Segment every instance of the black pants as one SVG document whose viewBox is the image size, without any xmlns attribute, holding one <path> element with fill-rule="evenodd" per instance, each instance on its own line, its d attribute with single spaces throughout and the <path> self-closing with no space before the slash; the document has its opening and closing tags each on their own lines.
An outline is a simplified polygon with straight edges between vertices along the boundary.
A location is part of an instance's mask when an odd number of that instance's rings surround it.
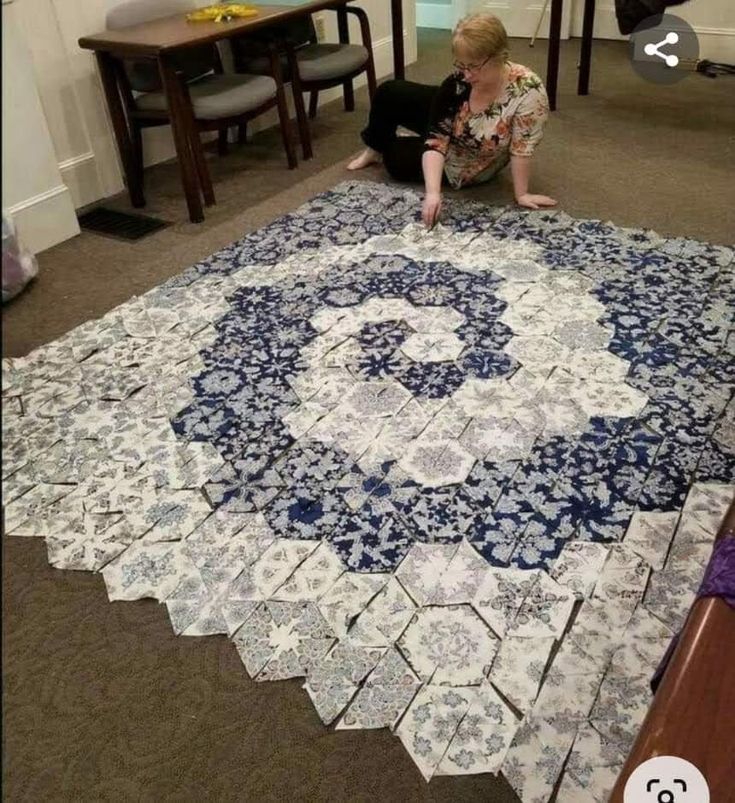
<svg viewBox="0 0 735 803">
<path fill-rule="evenodd" d="M 374 95 L 367 126 L 362 133 L 362 139 L 367 146 L 382 154 L 385 167 L 391 176 L 399 181 L 414 182 L 423 181 L 422 160 L 425 139 L 429 126 L 432 104 L 439 87 L 402 80 L 391 80 L 380 85 Z M 396 133 L 399 126 L 414 132 L 417 136 L 397 137 Z"/>
</svg>

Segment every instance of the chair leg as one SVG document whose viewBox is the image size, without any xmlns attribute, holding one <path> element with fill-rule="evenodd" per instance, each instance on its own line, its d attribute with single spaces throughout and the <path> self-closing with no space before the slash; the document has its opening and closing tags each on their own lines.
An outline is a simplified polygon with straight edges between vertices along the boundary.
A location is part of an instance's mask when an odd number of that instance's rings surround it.
<svg viewBox="0 0 735 803">
<path fill-rule="evenodd" d="M 144 189 L 144 162 L 142 136 L 142 131 L 139 125 L 134 121 L 131 122 L 131 136 L 133 155 L 136 189 L 134 207 L 141 208 L 145 206 Z"/>
<path fill-rule="evenodd" d="M 268 44 L 268 50 L 270 54 L 271 70 L 271 75 L 276 83 L 276 105 L 278 109 L 278 120 L 281 125 L 281 135 L 283 139 L 283 146 L 286 151 L 286 157 L 289 169 L 293 170 L 298 163 L 291 133 L 291 119 L 288 115 L 288 105 L 286 101 L 286 93 L 283 82 L 283 74 L 281 70 L 281 54 L 275 41 Z"/>
<path fill-rule="evenodd" d="M 226 156 L 228 153 L 228 136 L 229 132 L 228 128 L 223 128 L 218 131 L 218 156 Z"/>
<path fill-rule="evenodd" d="M 296 168 L 298 163 L 292 137 L 291 126 L 285 95 L 282 84 L 277 87 L 277 102 L 279 121 L 285 151 L 286 151 L 288 167 L 292 169 Z"/>
<path fill-rule="evenodd" d="M 372 44 L 370 37 L 369 28 L 365 31 L 364 45 L 368 51 L 368 59 L 365 67 L 368 86 L 369 97 L 371 104 L 377 88 L 376 74 L 375 67 Z"/>
<path fill-rule="evenodd" d="M 343 83 L 344 105 L 345 111 L 350 112 L 354 111 L 355 109 L 354 91 L 353 82 L 350 80 Z"/>
<path fill-rule="evenodd" d="M 300 141 L 302 146 L 303 158 L 306 160 L 311 159 L 313 155 L 309 123 L 306 114 L 302 87 L 298 70 L 298 64 L 292 47 L 287 45 L 287 57 L 291 79 L 291 87 L 296 115 Z"/>
<path fill-rule="evenodd" d="M 309 116 L 312 120 L 316 117 L 318 104 L 318 100 L 319 92 L 316 90 L 312 90 L 310 94 L 309 109 Z"/>
<path fill-rule="evenodd" d="M 293 83 L 292 88 L 299 132 L 299 138 L 302 145 L 303 158 L 306 160 L 313 158 L 313 152 L 309 122 L 306 113 L 302 91 L 296 89 L 296 87 Z"/>
<path fill-rule="evenodd" d="M 238 137 L 237 141 L 239 145 L 243 145 L 247 144 L 247 122 L 238 125 Z"/>
<path fill-rule="evenodd" d="M 349 35 L 348 14 L 346 6 L 341 6 L 336 9 L 337 15 L 339 43 L 344 44 L 349 44 L 350 39 Z M 354 111 L 355 106 L 354 99 L 354 89 L 352 79 L 343 82 L 343 94 L 345 111 Z"/>
<path fill-rule="evenodd" d="M 294 169 L 297 165 L 297 159 L 291 132 L 291 125 L 284 87 L 284 82 L 281 67 L 281 54 L 275 42 L 269 42 L 269 48 L 271 73 L 276 85 L 276 100 L 281 131 L 289 169 Z"/>
<path fill-rule="evenodd" d="M 211 178 L 202 147 L 199 131 L 194 128 L 190 130 L 189 143 L 198 176 L 205 205 L 208 207 L 216 204 Z"/>
<path fill-rule="evenodd" d="M 377 89 L 377 85 L 374 61 L 371 51 L 367 65 L 367 77 L 369 97 L 371 104 Z"/>
</svg>

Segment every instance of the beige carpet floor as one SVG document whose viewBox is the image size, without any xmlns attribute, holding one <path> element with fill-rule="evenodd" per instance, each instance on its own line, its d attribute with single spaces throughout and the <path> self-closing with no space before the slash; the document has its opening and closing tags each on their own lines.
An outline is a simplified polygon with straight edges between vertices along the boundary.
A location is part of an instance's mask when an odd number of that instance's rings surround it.
<svg viewBox="0 0 735 803">
<path fill-rule="evenodd" d="M 42 542 L 3 538 L 3 746 L 4 794 L 7 801 L 498 801 L 516 800 L 505 781 L 487 776 L 436 779 L 427 786 L 398 740 L 386 732 L 338 732 L 323 727 L 298 682 L 255 684 L 247 676 L 232 644 L 224 638 L 174 638 L 164 608 L 152 601 L 108 604 L 100 576 L 59 572 L 48 567 Z M 733 172 L 735 161 L 735 108 L 732 79 L 690 76 L 673 88 L 644 83 L 628 66 L 624 43 L 596 42 L 591 96 L 575 96 L 577 41 L 563 44 L 559 102 L 536 160 L 534 190 L 554 195 L 567 213 L 724 243 L 735 239 Z M 201 225 L 188 224 L 175 164 L 163 164 L 147 172 L 148 211 L 173 223 L 170 227 L 133 245 L 85 233 L 40 255 L 40 275 L 34 285 L 3 310 L 3 355 L 17 357 L 151 287 L 348 177 L 343 163 L 356 149 L 367 106 L 363 91 L 356 114 L 345 114 L 336 103 L 322 111 L 314 127 L 315 158 L 288 172 L 275 131 L 266 132 L 226 157 L 209 156 L 218 202 Z M 419 62 L 408 71 L 412 79 L 437 83 L 449 67 L 448 34 L 422 31 Z M 512 57 L 544 73 L 546 45 L 516 41 Z M 508 177 L 464 195 L 499 205 L 512 201 Z M 365 179 L 386 180 L 379 167 L 364 172 Z M 126 197 L 111 201 L 118 208 L 128 208 Z"/>
</svg>

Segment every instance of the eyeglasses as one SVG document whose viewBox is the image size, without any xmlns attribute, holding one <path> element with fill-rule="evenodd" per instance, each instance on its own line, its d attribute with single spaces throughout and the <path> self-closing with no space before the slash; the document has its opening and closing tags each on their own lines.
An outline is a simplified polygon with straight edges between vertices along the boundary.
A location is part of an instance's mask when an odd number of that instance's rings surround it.
<svg viewBox="0 0 735 803">
<path fill-rule="evenodd" d="M 478 71 L 483 67 L 490 61 L 491 57 L 487 57 L 483 62 L 475 64 L 465 64 L 458 62 L 454 62 L 453 65 L 454 69 L 458 72 L 463 73 L 467 72 L 470 73 Z"/>
</svg>

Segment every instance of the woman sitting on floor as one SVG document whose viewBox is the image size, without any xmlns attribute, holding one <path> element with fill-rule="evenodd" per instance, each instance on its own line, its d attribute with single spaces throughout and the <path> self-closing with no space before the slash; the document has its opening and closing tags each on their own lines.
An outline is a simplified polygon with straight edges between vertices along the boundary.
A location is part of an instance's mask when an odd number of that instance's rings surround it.
<svg viewBox="0 0 735 803">
<path fill-rule="evenodd" d="M 526 67 L 509 61 L 507 33 L 497 16 L 487 13 L 473 14 L 460 21 L 453 32 L 452 45 L 455 73 L 437 87 L 400 80 L 384 82 L 375 93 L 367 127 L 361 134 L 367 148 L 347 166 L 353 171 L 382 160 L 391 176 L 401 181 L 424 181 L 426 190 L 421 219 L 430 228 L 437 222 L 441 209 L 441 187 L 444 182 L 455 188 L 490 180 L 510 161 L 515 197 L 519 205 L 533 209 L 556 205 L 554 198 L 528 193 L 531 157 L 542 136 L 549 109 L 547 96 L 540 78 Z M 397 137 L 399 125 L 422 136 Z"/>
</svg>

